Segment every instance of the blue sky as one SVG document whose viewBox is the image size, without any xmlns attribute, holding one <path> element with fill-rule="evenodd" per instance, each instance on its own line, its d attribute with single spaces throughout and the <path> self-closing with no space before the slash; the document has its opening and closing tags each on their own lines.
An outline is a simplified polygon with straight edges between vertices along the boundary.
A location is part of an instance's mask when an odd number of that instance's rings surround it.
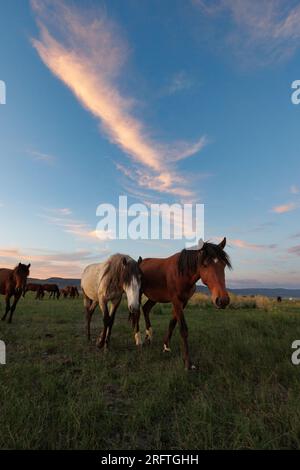
<svg viewBox="0 0 300 470">
<path fill-rule="evenodd" d="M 274 286 L 299 287 L 300 283 L 300 178 L 299 141 L 300 107 L 291 103 L 291 83 L 300 78 L 300 2 L 279 0 L 159 1 L 120 0 L 73 2 L 22 2 L 3 0 L 1 4 L 0 79 L 5 81 L 7 89 L 6 105 L 0 105 L 0 147 L 1 169 L 0 200 L 1 229 L 0 234 L 0 265 L 9 267 L 21 260 L 32 261 L 32 276 L 79 276 L 84 265 L 103 259 L 112 252 L 122 251 L 135 256 L 167 256 L 183 248 L 181 242 L 157 241 L 107 241 L 97 239 L 93 234 L 97 224 L 96 209 L 99 203 L 117 203 L 119 195 L 128 195 L 130 202 L 197 202 L 205 204 L 205 238 L 216 241 L 226 235 L 234 270 L 227 275 L 229 286 Z"/>
</svg>

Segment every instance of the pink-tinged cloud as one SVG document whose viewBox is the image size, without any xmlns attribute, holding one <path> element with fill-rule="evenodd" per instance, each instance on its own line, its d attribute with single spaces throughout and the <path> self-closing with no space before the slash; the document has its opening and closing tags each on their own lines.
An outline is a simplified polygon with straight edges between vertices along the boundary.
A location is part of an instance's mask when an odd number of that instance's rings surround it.
<svg viewBox="0 0 300 470">
<path fill-rule="evenodd" d="M 31 262 L 30 277 L 54 277 L 59 276 L 70 277 L 80 277 L 83 270 L 86 265 L 95 262 L 101 262 L 108 253 L 107 249 L 104 247 L 95 254 L 87 250 L 80 250 L 73 252 L 57 252 L 49 250 L 36 249 L 29 249 L 25 251 L 15 248 L 0 248 L 0 266 L 11 268 L 20 262 L 27 263 Z"/>
<path fill-rule="evenodd" d="M 181 195 L 191 194 L 191 190 L 186 189 L 184 181 L 182 187 L 177 184 L 178 177 L 173 162 L 190 156 L 200 151 L 206 143 L 204 136 L 192 143 L 180 142 L 169 145 L 155 141 L 151 136 L 144 123 L 134 115 L 135 100 L 131 97 L 125 97 L 120 88 L 122 73 L 129 51 L 129 47 L 117 26 L 101 11 L 84 11 L 61 2 L 40 2 L 33 0 L 32 6 L 37 18 L 40 30 L 40 38 L 32 40 L 33 45 L 44 63 L 73 93 L 82 105 L 100 121 L 102 130 L 107 135 L 111 142 L 119 146 L 126 155 L 142 168 L 142 174 L 147 169 L 149 176 L 148 186 L 153 190 L 174 193 Z M 146 186 L 138 180 L 136 181 L 142 186 Z"/>
<path fill-rule="evenodd" d="M 280 214 L 293 211 L 297 209 L 298 207 L 299 206 L 295 203 L 291 202 L 291 203 L 284 204 L 282 205 L 276 206 L 272 209 L 272 213 L 273 212 Z"/>
<path fill-rule="evenodd" d="M 287 251 L 289 252 L 287 253 L 293 254 L 299 256 L 300 256 L 300 245 L 296 245 L 297 246 L 290 247 Z"/>
<path fill-rule="evenodd" d="M 260 244 L 250 243 L 244 240 L 238 239 L 229 239 L 228 244 L 236 247 L 241 249 L 256 250 L 274 249 L 278 246 L 275 244 Z"/>
<path fill-rule="evenodd" d="M 295 195 L 300 193 L 300 188 L 296 185 L 292 185 L 290 189 L 290 191 L 292 194 L 296 194 Z"/>
<path fill-rule="evenodd" d="M 39 215 L 44 219 L 50 224 L 59 227 L 63 232 L 68 233 L 76 237 L 92 241 L 92 240 L 96 241 L 96 239 L 107 240 L 108 236 L 107 232 L 101 232 L 100 230 L 92 229 L 86 222 L 79 220 L 71 218 L 72 211 L 68 208 L 48 209 L 46 214 Z"/>
</svg>

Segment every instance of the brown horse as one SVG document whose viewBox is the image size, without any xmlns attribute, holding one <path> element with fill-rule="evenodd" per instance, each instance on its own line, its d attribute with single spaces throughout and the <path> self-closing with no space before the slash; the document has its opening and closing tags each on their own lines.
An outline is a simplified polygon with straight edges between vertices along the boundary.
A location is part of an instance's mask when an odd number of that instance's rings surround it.
<svg viewBox="0 0 300 470">
<path fill-rule="evenodd" d="M 48 292 L 50 293 L 49 298 L 49 299 L 51 298 L 55 299 L 55 298 L 59 299 L 60 295 L 60 291 L 57 285 L 58 284 L 45 284 L 43 285 L 42 286 L 44 291 Z"/>
<path fill-rule="evenodd" d="M 7 268 L 0 269 L 0 294 L 5 295 L 5 299 L 6 303 L 5 313 L 2 318 L 3 322 L 5 319 L 10 311 L 8 322 L 11 323 L 13 314 L 16 308 L 16 306 L 20 298 L 26 287 L 27 277 L 29 276 L 29 272 L 30 264 L 27 265 L 20 263 L 13 269 L 5 269 Z M 12 305 L 10 305 L 10 300 L 12 296 L 14 296 L 14 300 Z"/>
<path fill-rule="evenodd" d="M 67 298 L 69 294 L 69 290 L 67 288 L 64 288 L 60 289 L 60 295 L 64 296 L 63 297 L 63 298 Z"/>
<path fill-rule="evenodd" d="M 76 296 L 77 298 L 79 297 L 79 293 L 77 287 L 75 286 L 66 286 L 66 287 L 61 289 L 60 292 L 64 299 L 65 298 L 69 297 L 72 299 L 74 299 Z"/>
<path fill-rule="evenodd" d="M 157 302 L 166 303 L 171 302 L 173 306 L 172 313 L 172 318 L 169 324 L 169 328 L 164 340 L 164 351 L 170 351 L 170 342 L 173 331 L 178 322 L 183 343 L 183 352 L 185 367 L 187 369 L 196 368 L 192 364 L 190 358 L 187 338 L 188 336 L 188 330 L 184 315 L 184 309 L 188 301 L 194 293 L 196 288 L 196 282 L 201 279 L 204 284 L 207 285 L 211 293 L 213 302 L 217 308 L 224 308 L 228 305 L 230 300 L 225 284 L 225 266 L 231 267 L 230 259 L 224 250 L 226 243 L 226 238 L 218 245 L 206 242 L 200 249 L 185 249 L 168 258 L 163 259 L 155 258 L 145 258 L 139 266 L 143 274 L 142 279 L 142 290 L 148 299 L 144 305 L 143 310 L 146 326 L 146 340 L 151 340 L 152 332 L 149 316 L 150 311 Z"/>
<path fill-rule="evenodd" d="M 68 292 L 69 297 L 73 299 L 76 297 L 79 297 L 79 293 L 77 287 L 75 286 L 67 286 L 66 289 Z"/>
<path fill-rule="evenodd" d="M 25 297 L 25 294 L 29 291 L 36 292 L 36 296 L 35 299 L 37 299 L 41 300 L 44 296 L 44 290 L 42 284 L 28 283 L 25 288 L 23 296 Z"/>
</svg>

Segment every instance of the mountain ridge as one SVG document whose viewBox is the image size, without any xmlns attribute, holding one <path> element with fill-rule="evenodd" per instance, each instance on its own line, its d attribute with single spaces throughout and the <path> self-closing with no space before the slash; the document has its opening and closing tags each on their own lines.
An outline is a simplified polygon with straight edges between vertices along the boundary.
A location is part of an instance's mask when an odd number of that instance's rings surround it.
<svg viewBox="0 0 300 470">
<path fill-rule="evenodd" d="M 266 288 L 259 287 L 255 288 L 228 288 L 228 291 L 233 293 L 233 294 L 245 296 L 246 295 L 261 295 L 269 297 L 276 297 L 280 296 L 283 298 L 300 298 L 300 289 L 282 288 Z M 73 285 L 80 289 L 80 279 L 74 278 L 51 277 L 46 279 L 29 278 L 27 282 L 40 283 L 54 283 L 58 284 L 59 288 L 63 288 L 69 285 Z M 210 293 L 206 287 L 197 285 L 197 292 Z"/>
</svg>

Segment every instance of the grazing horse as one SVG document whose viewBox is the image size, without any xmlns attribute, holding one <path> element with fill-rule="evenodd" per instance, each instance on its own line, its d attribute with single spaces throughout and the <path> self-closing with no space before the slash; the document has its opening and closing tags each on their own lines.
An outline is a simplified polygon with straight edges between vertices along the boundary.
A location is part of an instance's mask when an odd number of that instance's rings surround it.
<svg viewBox="0 0 300 470">
<path fill-rule="evenodd" d="M 212 300 L 217 308 L 224 308 L 228 305 L 230 300 L 225 285 L 225 266 L 231 267 L 230 259 L 224 250 L 226 243 L 225 237 L 219 245 L 202 242 L 197 249 L 185 249 L 165 259 L 153 258 L 144 259 L 140 265 L 142 273 L 142 291 L 148 299 L 144 305 L 143 310 L 146 326 L 146 340 L 151 340 L 152 332 L 149 316 L 150 310 L 157 302 L 166 303 L 172 302 L 172 318 L 169 324 L 169 328 L 164 340 L 164 352 L 170 351 L 170 342 L 173 331 L 178 322 L 183 343 L 183 355 L 186 370 L 196 368 L 191 363 L 187 339 L 188 335 L 188 330 L 184 315 L 184 309 L 188 301 L 194 293 L 196 288 L 196 282 L 201 279 L 204 284 L 208 286 L 212 296 Z"/>
<path fill-rule="evenodd" d="M 36 292 L 36 296 L 35 299 L 37 299 L 41 300 L 44 296 L 44 290 L 42 284 L 28 283 L 24 291 L 23 295 L 25 298 L 25 294 L 29 291 Z"/>
<path fill-rule="evenodd" d="M 5 313 L 2 318 L 3 322 L 10 311 L 8 322 L 11 323 L 13 314 L 15 310 L 17 304 L 22 294 L 25 290 L 26 286 L 27 278 L 29 276 L 29 272 L 30 264 L 27 265 L 20 263 L 13 269 L 0 269 L 0 294 L 5 295 L 5 299 L 6 303 Z M 10 298 L 14 295 L 14 300 L 12 305 L 10 305 Z"/>
<path fill-rule="evenodd" d="M 126 293 L 130 316 L 135 333 L 135 337 L 136 345 L 141 345 L 141 337 L 139 331 L 136 327 L 139 323 L 135 320 L 140 316 L 141 286 L 141 272 L 139 266 L 142 260 L 140 257 L 138 263 L 128 255 L 116 254 L 110 257 L 107 261 L 97 264 L 92 264 L 86 267 L 82 275 L 81 284 L 83 293 L 85 312 L 87 337 L 90 339 L 90 322 L 95 309 L 98 304 L 103 314 L 103 322 L 104 328 L 96 342 L 98 348 L 108 347 L 115 316 L 117 310 L 122 298 L 123 293 Z M 109 300 L 111 303 L 110 311 L 108 307 Z"/>
<path fill-rule="evenodd" d="M 69 297 L 73 299 L 76 297 L 79 297 L 79 293 L 77 287 L 75 286 L 67 286 L 66 288 L 68 291 Z"/>
<path fill-rule="evenodd" d="M 76 297 L 78 298 L 79 297 L 79 293 L 77 287 L 75 286 L 66 286 L 66 287 L 61 289 L 60 291 L 61 295 L 65 298 L 69 297 L 73 299 Z"/>
<path fill-rule="evenodd" d="M 60 295 L 64 296 L 63 297 L 63 298 L 67 298 L 69 294 L 69 292 L 68 288 L 64 288 L 60 289 Z"/>
<path fill-rule="evenodd" d="M 49 299 L 51 298 L 55 299 L 55 298 L 59 299 L 60 295 L 60 291 L 57 285 L 58 284 L 45 284 L 43 285 L 42 286 L 44 291 L 48 292 L 50 293 L 49 298 Z"/>
</svg>

